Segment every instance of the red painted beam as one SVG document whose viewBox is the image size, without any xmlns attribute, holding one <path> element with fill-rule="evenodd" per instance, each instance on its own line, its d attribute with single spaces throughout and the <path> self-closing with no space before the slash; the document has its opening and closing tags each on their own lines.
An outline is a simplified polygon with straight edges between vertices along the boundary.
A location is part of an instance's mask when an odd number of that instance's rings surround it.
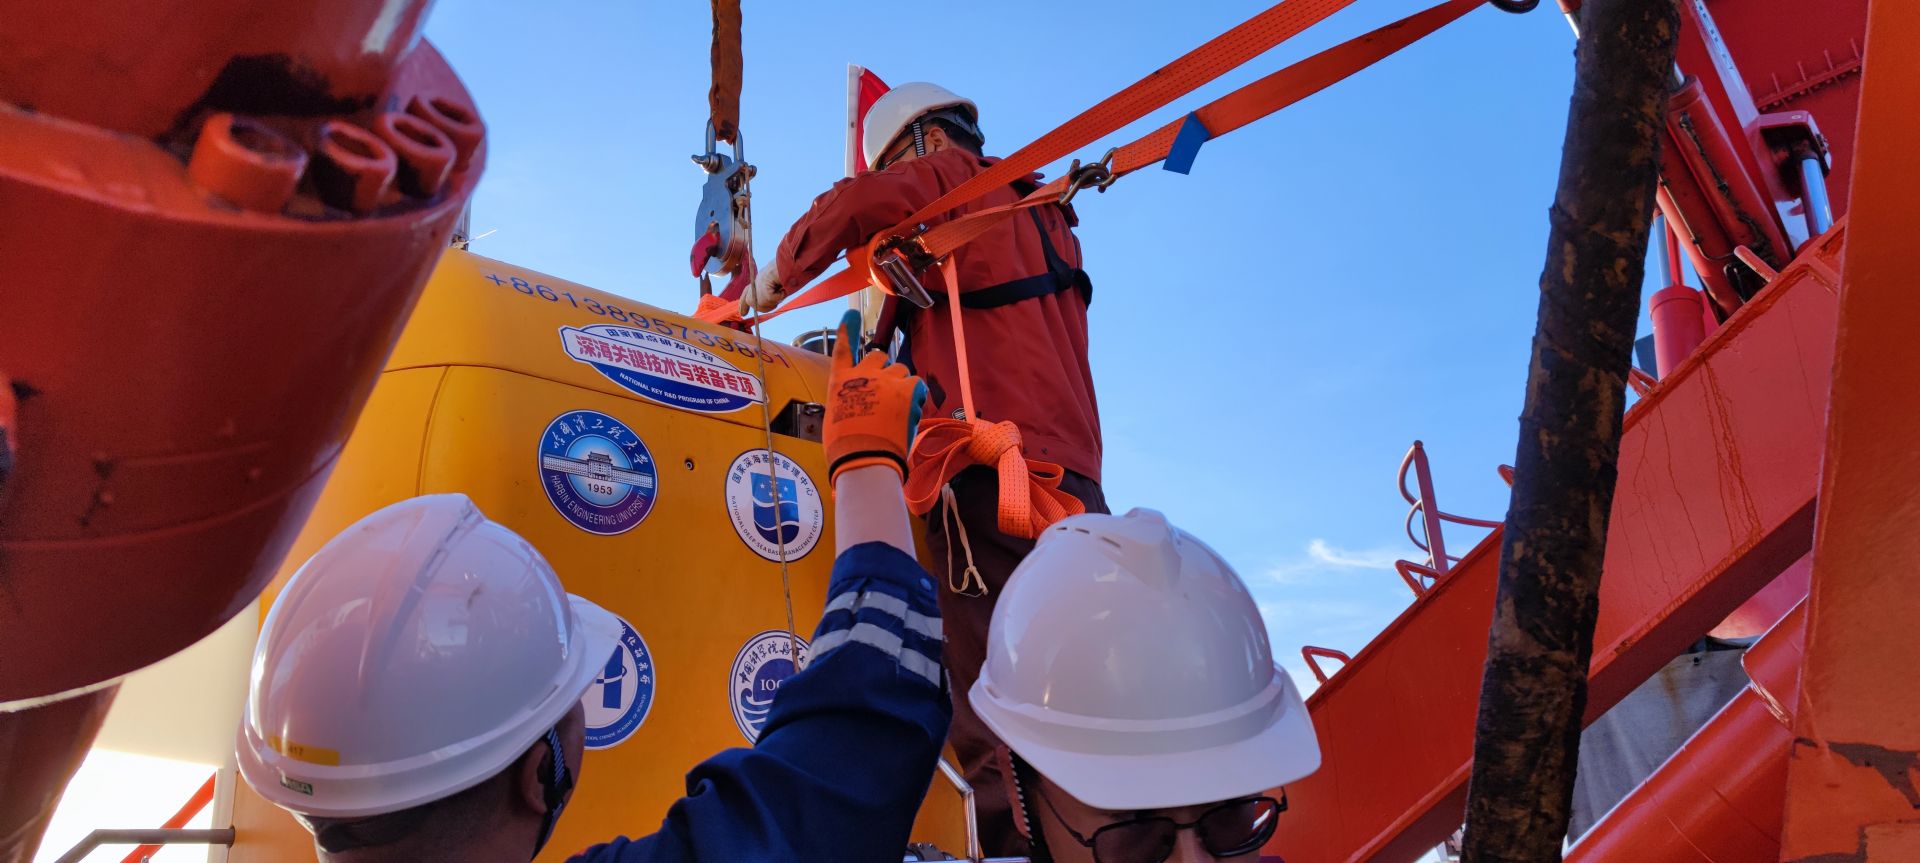
<svg viewBox="0 0 1920 863">
<path fill-rule="evenodd" d="M 1837 228 L 1717 332 L 1627 415 L 1596 638 L 1588 719 L 1604 711 L 1766 584 L 1809 549 L 1835 320 L 1836 261 L 1844 228 Z M 1287 788 L 1292 809 L 1269 851 L 1296 863 L 1414 860 L 1458 827 L 1463 811 L 1475 713 L 1494 592 L 1500 531 L 1494 532 L 1308 700 L 1324 754 L 1320 772 Z"/>
</svg>

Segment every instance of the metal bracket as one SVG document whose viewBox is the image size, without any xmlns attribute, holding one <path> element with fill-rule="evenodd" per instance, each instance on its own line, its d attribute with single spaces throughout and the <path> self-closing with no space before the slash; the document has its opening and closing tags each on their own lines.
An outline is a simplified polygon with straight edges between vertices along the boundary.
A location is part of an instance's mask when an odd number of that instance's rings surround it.
<svg viewBox="0 0 1920 863">
<path fill-rule="evenodd" d="M 744 161 L 742 136 L 738 135 L 732 143 L 732 157 L 718 152 L 713 127 L 709 121 L 706 136 L 707 152 L 691 156 L 693 163 L 709 175 L 702 189 L 702 197 L 693 225 L 694 249 L 692 256 L 695 275 L 739 273 L 751 253 L 750 182 L 758 170 Z"/>
<path fill-rule="evenodd" d="M 930 308 L 933 304 L 933 297 L 920 280 L 919 274 L 938 263 L 916 237 L 897 237 L 879 245 L 874 252 L 872 260 L 873 268 L 886 282 L 890 291 L 919 308 Z"/>
<path fill-rule="evenodd" d="M 1118 176 L 1112 173 L 1111 167 L 1118 148 L 1111 148 L 1099 161 L 1083 166 L 1080 160 L 1075 159 L 1067 172 L 1068 186 L 1060 198 L 1058 203 L 1064 206 L 1069 203 L 1081 189 L 1089 187 L 1095 188 L 1102 193 L 1117 180 Z"/>
</svg>

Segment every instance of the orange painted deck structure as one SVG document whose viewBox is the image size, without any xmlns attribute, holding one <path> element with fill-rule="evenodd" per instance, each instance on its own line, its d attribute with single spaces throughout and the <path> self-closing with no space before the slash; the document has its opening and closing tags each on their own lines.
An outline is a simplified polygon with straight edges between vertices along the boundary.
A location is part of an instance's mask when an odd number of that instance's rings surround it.
<svg viewBox="0 0 1920 863">
<path fill-rule="evenodd" d="M 185 648 L 252 601 L 297 534 L 485 163 L 484 129 L 457 76 L 420 36 L 426 0 L 210 0 L 103 20 L 42 2 L 0 2 L 0 253 L 12 276 L 0 308 L 0 863 L 31 858 L 54 801 L 92 739 L 121 675 Z M 1920 361 L 1911 332 L 1920 310 L 1907 258 L 1920 180 L 1907 163 L 1920 131 L 1920 5 L 1888 0 L 1679 0 L 1684 23 L 1661 209 L 1705 291 L 1666 294 L 1702 309 L 1704 342 L 1663 340 L 1667 372 L 1628 413 L 1592 670 L 1591 720 L 1810 553 L 1811 595 L 1746 656 L 1754 683 L 1573 849 L 1580 861 L 1920 860 L 1920 674 L 1920 595 L 1906 583 L 1920 550 L 1920 448 L 1913 445 Z M 1293 807 L 1271 851 L 1294 863 L 1414 860 L 1459 826 L 1497 561 L 1498 531 L 1422 588 L 1411 607 L 1310 699 L 1326 766 L 1286 791 Z M 140 14 L 174 14 L 164 28 Z"/>
</svg>

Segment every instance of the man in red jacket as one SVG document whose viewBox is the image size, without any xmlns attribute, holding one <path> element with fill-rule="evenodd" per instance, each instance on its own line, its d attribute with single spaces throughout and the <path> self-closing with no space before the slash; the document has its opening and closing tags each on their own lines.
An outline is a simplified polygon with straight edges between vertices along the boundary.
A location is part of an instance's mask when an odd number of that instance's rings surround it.
<svg viewBox="0 0 1920 863">
<path fill-rule="evenodd" d="M 1091 284 L 1083 270 L 1070 207 L 1041 206 L 1026 210 L 953 253 L 972 372 L 973 400 L 981 419 L 1013 422 L 1020 428 L 1025 456 L 1062 465 L 1067 471 L 1060 488 L 1082 500 L 1089 512 L 1109 512 L 1100 487 L 1101 435 L 1087 351 Z M 977 105 L 933 84 L 911 83 L 889 90 L 867 113 L 863 141 L 869 172 L 840 182 L 819 197 L 782 240 L 772 264 L 762 269 L 746 298 L 763 312 L 819 275 L 845 251 L 860 246 L 998 161 L 982 155 Z M 998 481 L 994 470 L 975 466 L 954 477 L 954 511 L 929 513 L 927 539 L 932 573 L 952 573 L 939 601 L 946 624 L 946 659 L 955 699 L 950 740 L 976 793 L 983 840 L 993 855 L 1024 854 L 994 753 L 998 742 L 966 701 L 983 661 L 993 603 L 1005 580 L 1035 544 L 997 530 Z M 875 338 L 884 347 L 897 329 L 907 334 L 900 359 L 925 381 L 930 394 L 928 416 L 958 417 L 962 398 L 949 307 L 943 292 L 935 290 L 935 305 L 923 311 L 891 299 Z M 928 221 L 933 225 L 979 209 L 1011 203 L 1036 188 L 1038 177 L 1029 177 Z M 967 569 L 969 555 L 979 578 Z"/>
</svg>

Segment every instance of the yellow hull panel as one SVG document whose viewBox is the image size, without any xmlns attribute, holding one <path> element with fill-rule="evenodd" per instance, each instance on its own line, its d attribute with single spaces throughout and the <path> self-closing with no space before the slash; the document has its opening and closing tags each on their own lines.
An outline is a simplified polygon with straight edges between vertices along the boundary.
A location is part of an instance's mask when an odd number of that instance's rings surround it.
<svg viewBox="0 0 1920 863">
<path fill-rule="evenodd" d="M 596 841 L 651 832 L 684 789 L 685 772 L 725 748 L 746 745 L 752 710 L 738 710 L 742 649 L 761 634 L 788 628 L 776 535 L 761 528 L 773 509 L 753 506 L 752 471 L 766 473 L 765 463 L 735 464 L 767 446 L 757 392 L 777 412 L 791 401 L 816 402 L 824 387 L 827 359 L 787 345 L 769 344 L 762 359 L 749 336 L 464 252 L 448 251 L 438 266 L 303 533 L 264 600 L 269 603 L 296 566 L 339 530 L 380 506 L 417 494 L 458 491 L 541 549 L 569 590 L 601 604 L 628 622 L 645 646 L 645 655 L 611 670 L 631 692 L 606 697 L 616 707 L 594 714 L 611 722 L 585 760 L 580 784 L 544 859 L 558 860 Z M 831 508 L 820 446 L 796 437 L 776 434 L 774 448 L 798 472 L 783 472 L 777 529 L 787 531 L 793 624 L 804 641 L 821 614 L 833 556 Z M 304 829 L 242 787 L 234 800 L 235 861 L 283 860 L 312 853 Z M 915 837 L 958 852 L 963 842 L 958 800 L 938 779 Z"/>
</svg>

